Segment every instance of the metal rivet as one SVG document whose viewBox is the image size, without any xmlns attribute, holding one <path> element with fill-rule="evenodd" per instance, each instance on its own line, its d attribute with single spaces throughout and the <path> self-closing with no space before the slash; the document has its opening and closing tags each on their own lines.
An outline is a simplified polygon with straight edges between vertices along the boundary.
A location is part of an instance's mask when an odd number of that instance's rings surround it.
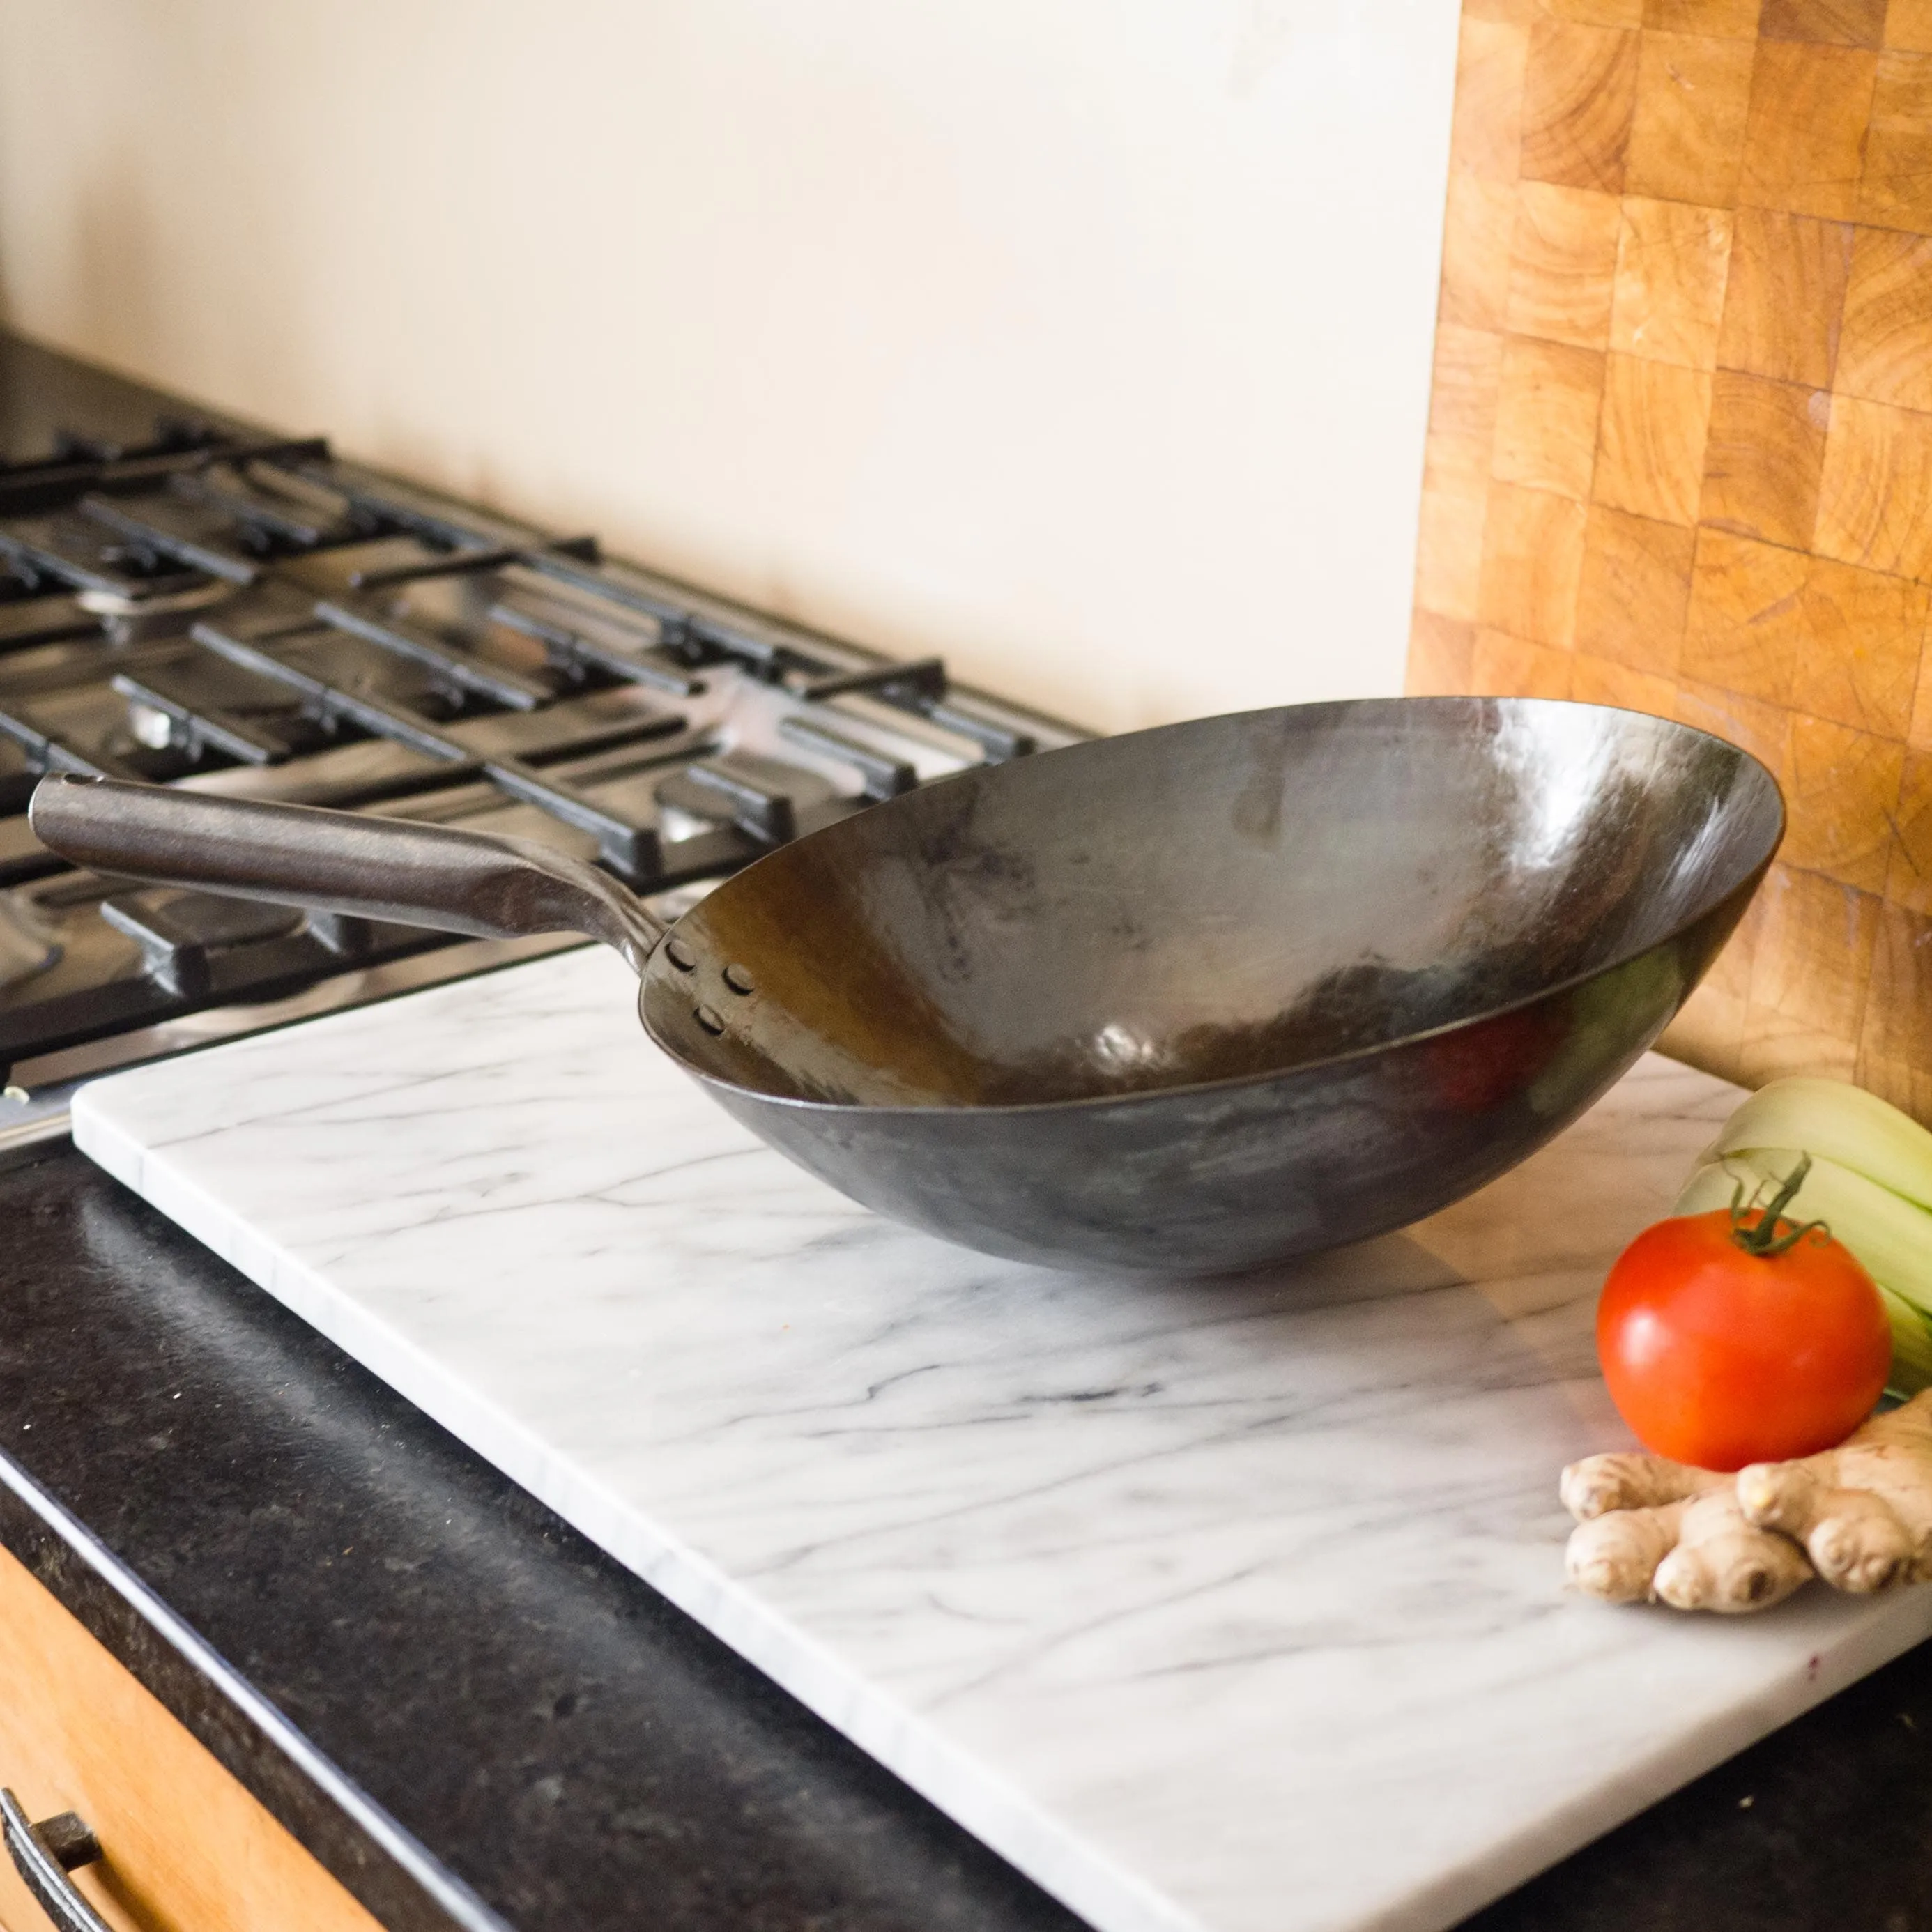
<svg viewBox="0 0 1932 1932">
<path fill-rule="evenodd" d="M 725 984 L 733 992 L 742 995 L 748 995 L 754 989 L 751 976 L 747 969 L 736 964 L 729 964 L 724 968 L 722 976 Z"/>
<path fill-rule="evenodd" d="M 666 940 L 664 949 L 667 956 L 678 970 L 686 972 L 693 971 L 697 964 L 697 956 L 684 940 L 675 934 Z"/>
<path fill-rule="evenodd" d="M 709 1006 L 700 1005 L 694 1009 L 694 1016 L 699 1025 L 708 1033 L 715 1035 L 722 1035 L 725 1029 L 725 1022 L 721 1016 Z"/>
</svg>

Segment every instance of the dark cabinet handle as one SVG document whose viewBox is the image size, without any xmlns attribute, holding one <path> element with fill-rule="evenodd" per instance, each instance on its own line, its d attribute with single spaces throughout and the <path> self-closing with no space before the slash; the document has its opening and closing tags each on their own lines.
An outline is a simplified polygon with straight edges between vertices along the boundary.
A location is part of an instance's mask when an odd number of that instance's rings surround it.
<svg viewBox="0 0 1932 1932">
<path fill-rule="evenodd" d="M 101 1858 L 101 1846 L 91 1829 L 77 1814 L 69 1811 L 34 1825 L 10 1790 L 0 1788 L 0 1826 L 9 1853 L 23 1881 L 61 1932 L 112 1932 L 67 1876 L 68 1871 Z"/>
</svg>

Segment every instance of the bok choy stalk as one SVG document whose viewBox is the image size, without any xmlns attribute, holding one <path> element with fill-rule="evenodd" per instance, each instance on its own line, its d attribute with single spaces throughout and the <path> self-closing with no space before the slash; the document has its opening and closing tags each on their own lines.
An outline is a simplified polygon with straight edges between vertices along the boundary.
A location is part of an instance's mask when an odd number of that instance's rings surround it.
<svg viewBox="0 0 1932 1932">
<path fill-rule="evenodd" d="M 1726 1121 L 1680 1193 L 1675 1212 L 1685 1215 L 1729 1206 L 1740 1183 L 1748 1199 L 1757 1190 L 1760 1200 L 1774 1192 L 1807 1153 L 1813 1163 L 1784 1214 L 1793 1222 L 1817 1218 L 1859 1260 L 1878 1285 L 1894 1333 L 1892 1390 L 1902 1396 L 1932 1385 L 1932 1133 L 1892 1106 L 1848 1082 L 1794 1077 L 1772 1083 L 1748 1097 Z"/>
</svg>

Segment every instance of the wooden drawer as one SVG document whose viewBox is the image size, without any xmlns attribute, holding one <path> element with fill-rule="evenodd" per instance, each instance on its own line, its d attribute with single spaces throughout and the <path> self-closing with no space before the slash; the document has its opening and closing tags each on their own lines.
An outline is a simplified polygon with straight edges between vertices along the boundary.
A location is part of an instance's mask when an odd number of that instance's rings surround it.
<svg viewBox="0 0 1932 1932">
<path fill-rule="evenodd" d="M 14 1556 L 0 1548 L 0 1785 L 10 1788 L 35 1822 L 71 1810 L 94 1831 L 104 1856 L 71 1874 L 74 1885 L 116 1932 L 381 1932 L 377 1922 L 54 1598 Z M 7 1858 L 0 1855 L 0 1923 L 7 1932 L 50 1932 L 50 1920 Z"/>
</svg>

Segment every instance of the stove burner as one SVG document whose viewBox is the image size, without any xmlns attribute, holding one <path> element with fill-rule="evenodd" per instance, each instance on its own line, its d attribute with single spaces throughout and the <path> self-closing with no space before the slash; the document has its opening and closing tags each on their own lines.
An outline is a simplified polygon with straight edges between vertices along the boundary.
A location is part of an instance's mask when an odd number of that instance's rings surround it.
<svg viewBox="0 0 1932 1932">
<path fill-rule="evenodd" d="M 477 826 L 535 838 L 598 862 L 640 890 L 692 892 L 778 844 L 932 778 L 1079 735 L 952 686 L 939 658 L 902 663 L 786 626 L 602 554 L 594 538 L 558 538 L 338 460 L 321 439 L 242 441 L 208 425 L 164 418 L 138 443 L 74 430 L 44 452 L 0 462 L 0 1076 L 38 1084 L 157 1051 L 155 1029 L 186 1014 L 230 1008 L 240 1030 L 250 1010 L 326 982 L 350 991 L 397 962 L 434 953 L 464 972 L 479 949 L 438 934 L 147 888 L 69 871 L 38 844 L 22 815 L 34 783 L 46 771 L 80 772 Z"/>
</svg>

